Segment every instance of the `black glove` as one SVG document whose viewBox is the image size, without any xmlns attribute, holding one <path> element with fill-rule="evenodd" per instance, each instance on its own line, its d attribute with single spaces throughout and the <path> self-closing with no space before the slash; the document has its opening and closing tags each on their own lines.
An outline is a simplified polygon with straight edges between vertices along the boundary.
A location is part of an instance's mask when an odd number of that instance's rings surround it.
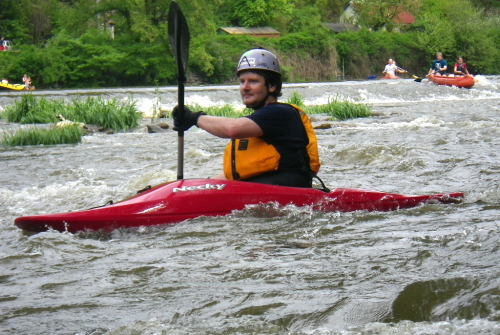
<svg viewBox="0 0 500 335">
<path fill-rule="evenodd" d="M 198 120 L 201 115 L 206 115 L 205 113 L 201 111 L 194 113 L 185 106 L 184 107 L 183 121 L 182 125 L 180 124 L 179 115 L 180 111 L 177 105 L 173 110 L 172 114 L 174 122 L 174 128 L 172 128 L 176 131 L 183 130 L 187 130 L 193 126 L 194 125 L 198 126 L 197 125 Z"/>
</svg>

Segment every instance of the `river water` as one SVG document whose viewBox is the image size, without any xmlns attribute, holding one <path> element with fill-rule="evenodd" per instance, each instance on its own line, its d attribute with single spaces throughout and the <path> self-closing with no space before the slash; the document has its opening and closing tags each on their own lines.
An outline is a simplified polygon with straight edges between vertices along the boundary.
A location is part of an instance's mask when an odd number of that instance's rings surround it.
<svg viewBox="0 0 500 335">
<path fill-rule="evenodd" d="M 409 79 L 284 85 L 284 99 L 296 90 L 307 104 L 327 103 L 328 99 L 349 99 L 371 105 L 376 116 L 338 122 L 326 120 L 326 116 L 311 116 L 315 124 L 331 124 L 330 128 L 317 130 L 322 167 L 319 174 L 328 187 L 351 187 L 406 194 L 465 192 L 463 204 L 423 205 L 413 209 L 388 212 L 317 213 L 303 208 L 266 206 L 251 208 L 224 217 L 196 219 L 170 226 L 72 234 L 52 231 L 36 234 L 23 232 L 12 223 L 19 216 L 84 209 L 129 197 L 141 188 L 177 178 L 177 134 L 173 131 L 148 135 L 145 125 L 151 121 L 145 118 L 141 127 L 122 134 L 86 136 L 79 145 L 40 146 L 0 148 L 0 334 L 414 334 L 500 334 L 500 158 L 500 76 L 481 76 L 473 89 L 437 86 L 424 80 L 420 84 Z M 225 141 L 196 128 L 185 133 L 184 178 L 206 177 L 220 172 Z M 172 108 L 176 101 L 176 87 L 33 92 L 51 99 L 95 94 L 110 100 L 132 98 L 147 116 L 155 107 Z M 204 106 L 229 103 L 241 107 L 237 86 L 187 87 L 186 103 Z M 12 103 L 25 92 L 0 92 L 0 107 Z M 18 127 L 4 122 L 0 126 L 2 131 Z"/>
</svg>

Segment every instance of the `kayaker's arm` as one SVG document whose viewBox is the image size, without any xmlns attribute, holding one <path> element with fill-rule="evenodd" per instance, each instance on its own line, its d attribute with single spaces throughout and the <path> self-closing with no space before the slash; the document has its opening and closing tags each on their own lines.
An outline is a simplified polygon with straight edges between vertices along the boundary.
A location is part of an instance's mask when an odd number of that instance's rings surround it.
<svg viewBox="0 0 500 335">
<path fill-rule="evenodd" d="M 201 115 L 198 120 L 197 126 L 218 137 L 225 138 L 239 139 L 262 136 L 263 131 L 256 123 L 250 119 L 245 117 L 237 118 L 238 119 L 224 117 L 220 117 L 205 115 Z"/>
<path fill-rule="evenodd" d="M 223 138 L 239 139 L 262 136 L 264 131 L 251 119 L 244 117 L 234 119 L 234 118 L 210 116 L 201 111 L 199 112 L 192 112 L 188 107 L 184 106 L 183 120 L 182 124 L 179 119 L 179 107 L 174 107 L 172 115 L 174 120 L 174 130 L 187 130 L 196 125 L 197 127 L 201 128 L 214 135 Z"/>
</svg>

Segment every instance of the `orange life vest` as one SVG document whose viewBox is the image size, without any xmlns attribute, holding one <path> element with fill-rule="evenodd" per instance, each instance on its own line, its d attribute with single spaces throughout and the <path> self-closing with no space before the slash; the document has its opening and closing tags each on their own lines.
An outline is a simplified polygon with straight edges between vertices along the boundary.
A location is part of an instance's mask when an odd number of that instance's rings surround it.
<svg viewBox="0 0 500 335">
<path fill-rule="evenodd" d="M 278 170 L 281 156 L 275 146 L 258 137 L 244 139 L 232 139 L 226 147 L 224 154 L 223 170 L 226 178 L 230 180 L 243 180 L 268 172 Z M 320 167 L 319 156 L 317 146 L 317 139 L 313 128 L 308 116 L 297 106 L 291 105 L 297 112 L 303 125 L 308 138 L 308 144 L 304 154 L 304 158 L 308 164 L 309 171 L 312 177 L 317 174 Z"/>
</svg>

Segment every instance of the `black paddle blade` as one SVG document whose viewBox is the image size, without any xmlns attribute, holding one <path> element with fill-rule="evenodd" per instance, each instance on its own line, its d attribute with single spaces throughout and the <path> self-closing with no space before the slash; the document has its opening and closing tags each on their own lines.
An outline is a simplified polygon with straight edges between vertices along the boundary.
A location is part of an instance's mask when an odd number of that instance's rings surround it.
<svg viewBox="0 0 500 335">
<path fill-rule="evenodd" d="M 421 82 L 423 78 L 417 77 L 419 76 L 412 75 L 412 76 L 415 80 L 413 81 L 417 82 Z"/>
<path fill-rule="evenodd" d="M 172 1 L 170 5 L 168 17 L 168 32 L 170 43 L 177 65 L 178 81 L 183 82 L 187 81 L 185 75 L 187 70 L 189 51 L 189 44 L 190 38 L 189 29 L 185 18 L 177 2 Z"/>
</svg>

